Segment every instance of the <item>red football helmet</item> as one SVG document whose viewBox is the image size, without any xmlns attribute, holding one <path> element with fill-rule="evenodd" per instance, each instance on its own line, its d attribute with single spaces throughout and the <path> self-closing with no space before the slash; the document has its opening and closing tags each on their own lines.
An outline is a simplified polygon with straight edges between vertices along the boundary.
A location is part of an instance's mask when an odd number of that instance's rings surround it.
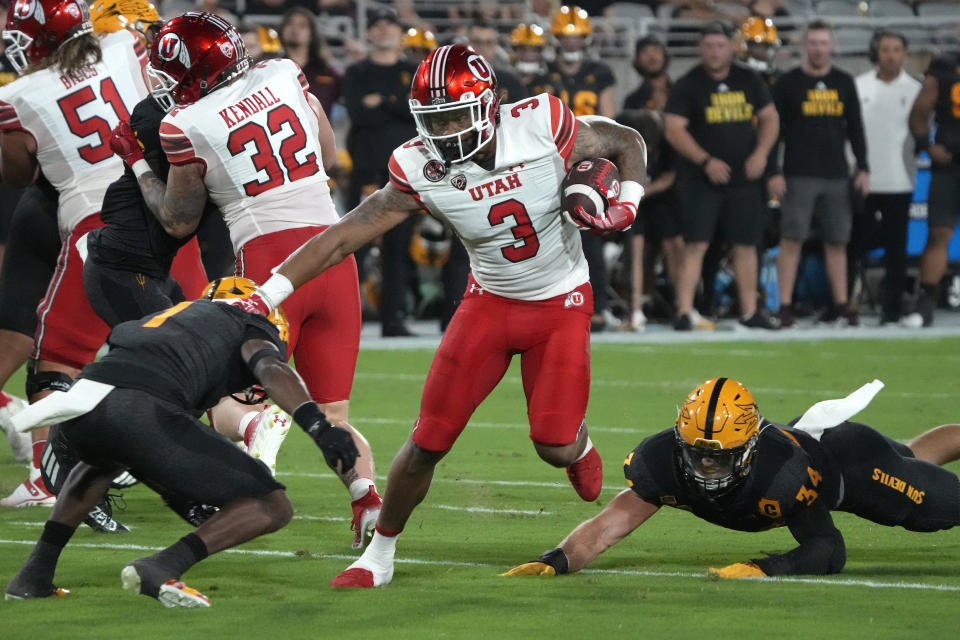
<svg viewBox="0 0 960 640">
<path fill-rule="evenodd" d="M 491 65 L 473 49 L 464 45 L 447 45 L 434 50 L 419 66 L 412 84 L 410 106 L 419 136 L 428 149 L 447 164 L 461 162 L 471 157 L 492 140 L 497 123 L 499 102 L 497 80 Z"/>
<path fill-rule="evenodd" d="M 169 21 L 161 28 L 150 54 L 147 73 L 152 82 L 151 94 L 167 112 L 176 106 L 193 103 L 216 88 L 228 82 L 248 69 L 250 62 L 241 36 L 231 24 L 219 16 L 211 13 L 188 12 Z"/>
<path fill-rule="evenodd" d="M 14 0 L 9 7 L 3 36 L 6 57 L 18 73 L 22 73 L 28 65 L 39 61 L 54 53 L 63 43 L 93 31 L 87 4 L 81 0 Z"/>
</svg>

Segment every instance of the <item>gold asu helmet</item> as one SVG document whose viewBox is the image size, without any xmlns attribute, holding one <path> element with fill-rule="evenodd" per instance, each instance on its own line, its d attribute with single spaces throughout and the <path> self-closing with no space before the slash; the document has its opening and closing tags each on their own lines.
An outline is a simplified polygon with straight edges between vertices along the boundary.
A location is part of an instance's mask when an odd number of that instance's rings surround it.
<svg viewBox="0 0 960 640">
<path fill-rule="evenodd" d="M 750 16 L 740 27 L 735 36 L 735 44 L 739 58 L 749 66 L 760 72 L 768 71 L 772 67 L 774 58 L 781 43 L 777 29 L 771 19 L 757 16 Z"/>
<path fill-rule="evenodd" d="M 547 39 L 544 31 L 538 24 L 518 24 L 511 32 L 509 36 L 509 43 L 511 47 L 513 63 L 517 71 L 522 74 L 534 74 L 540 72 L 543 66 L 543 52 L 547 44 Z"/>
<path fill-rule="evenodd" d="M 256 291 L 257 285 L 252 281 L 245 278 L 232 276 L 217 279 L 210 282 L 204 289 L 201 295 L 202 299 L 214 301 L 231 299 L 246 298 Z M 289 343 L 290 334 L 288 321 L 282 309 L 278 306 L 266 318 L 277 328 L 281 340 L 285 343 Z"/>
<path fill-rule="evenodd" d="M 435 36 L 431 31 L 414 27 L 412 27 L 406 30 L 402 39 L 402 45 L 403 49 L 412 48 L 426 49 L 431 51 L 437 48 L 438 44 Z"/>
<path fill-rule="evenodd" d="M 690 393 L 679 410 L 675 431 L 679 453 L 679 465 L 687 481 L 709 496 L 716 497 L 733 488 L 748 475 L 759 431 L 760 415 L 753 395 L 741 382 L 727 378 L 715 378 L 706 381 Z"/>
<path fill-rule="evenodd" d="M 590 43 L 590 38 L 593 30 L 587 12 L 578 6 L 571 6 L 563 5 L 556 13 L 552 22 L 551 31 L 557 42 L 557 53 L 559 58 L 565 62 L 572 63 L 584 61 L 586 50 Z"/>
<path fill-rule="evenodd" d="M 105 34 L 127 29 L 139 36 L 147 45 L 151 44 L 153 37 L 163 23 L 155 6 L 147 0 L 95 0 L 90 6 L 89 10 L 95 33 Z"/>
</svg>

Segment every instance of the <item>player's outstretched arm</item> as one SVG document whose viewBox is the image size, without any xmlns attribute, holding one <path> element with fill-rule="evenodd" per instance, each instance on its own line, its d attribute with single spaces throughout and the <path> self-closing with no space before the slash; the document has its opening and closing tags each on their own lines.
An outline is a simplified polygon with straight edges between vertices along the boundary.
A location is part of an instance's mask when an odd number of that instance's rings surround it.
<svg viewBox="0 0 960 640">
<path fill-rule="evenodd" d="M 341 476 L 353 468 L 359 453 L 349 432 L 331 425 L 317 405 L 311 398 L 300 376 L 283 360 L 283 355 L 271 341 L 256 338 L 247 340 L 241 347 L 241 355 L 254 376 L 277 406 L 293 416 L 294 420 L 314 441 L 320 449 L 328 465 Z"/>
<path fill-rule="evenodd" d="M 287 278 L 295 289 L 343 260 L 360 247 L 394 227 L 411 215 L 418 213 L 422 209 L 412 195 L 404 193 L 389 183 L 363 201 L 339 221 L 305 243 L 286 259 L 276 271 Z"/>
<path fill-rule="evenodd" d="M 642 499 L 630 490 L 625 490 L 617 496 L 596 516 L 582 523 L 562 541 L 558 547 L 543 554 L 537 560 L 522 564 L 501 575 L 507 576 L 530 575 L 557 575 L 574 572 L 580 570 L 609 548 L 636 529 L 657 511 L 660 507 Z"/>
<path fill-rule="evenodd" d="M 737 563 L 718 569 L 711 568 L 710 572 L 714 577 L 727 578 L 737 578 L 807 574 L 820 575 L 840 572 L 845 564 L 846 557 L 843 537 L 834 525 L 829 510 L 822 500 L 818 499 L 810 506 L 802 509 L 787 520 L 788 526 L 799 546 L 784 554 L 772 554 L 765 558 Z"/>
</svg>

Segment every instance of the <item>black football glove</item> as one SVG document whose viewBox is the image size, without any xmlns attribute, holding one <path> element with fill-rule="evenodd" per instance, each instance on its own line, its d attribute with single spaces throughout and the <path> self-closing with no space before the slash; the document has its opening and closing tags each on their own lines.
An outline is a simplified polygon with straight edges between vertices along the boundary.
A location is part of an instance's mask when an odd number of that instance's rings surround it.
<svg viewBox="0 0 960 640">
<path fill-rule="evenodd" d="M 350 433 L 344 429 L 331 425 L 315 403 L 309 402 L 298 407 L 293 416 L 298 425 L 312 438 L 321 451 L 329 468 L 342 475 L 354 468 L 359 452 Z"/>
</svg>

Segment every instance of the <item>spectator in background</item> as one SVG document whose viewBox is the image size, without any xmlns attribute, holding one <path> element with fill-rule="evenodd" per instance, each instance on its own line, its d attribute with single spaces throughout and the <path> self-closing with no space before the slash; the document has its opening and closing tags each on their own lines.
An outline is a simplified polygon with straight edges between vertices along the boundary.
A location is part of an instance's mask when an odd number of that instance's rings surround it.
<svg viewBox="0 0 960 640">
<path fill-rule="evenodd" d="M 520 80 L 526 88 L 528 95 L 537 95 L 541 93 L 555 93 L 548 74 L 544 56 L 544 52 L 547 42 L 544 30 L 537 24 L 518 24 L 511 32 L 509 36 L 513 66 L 517 73 Z"/>
<path fill-rule="evenodd" d="M 615 117 L 614 94 L 615 79 L 611 69 L 605 63 L 589 59 L 588 55 L 593 29 L 587 13 L 577 6 L 562 6 L 553 19 L 551 31 L 557 42 L 556 60 L 549 66 L 550 80 L 558 96 L 573 112 L 575 116 L 599 115 L 611 118 Z M 617 327 L 620 323 L 609 309 L 608 276 L 603 254 L 604 239 L 584 230 L 581 234 L 583 250 L 589 266 L 591 284 L 594 296 L 594 315 L 591 321 L 591 329 L 597 331 Z"/>
<path fill-rule="evenodd" d="M 669 54 L 664 43 L 654 36 L 645 36 L 636 41 L 633 65 L 641 77 L 640 85 L 625 98 L 623 109 L 653 109 L 662 112 L 666 105 L 671 88 L 671 81 L 667 72 L 670 60 Z"/>
<path fill-rule="evenodd" d="M 932 326 L 941 281 L 946 272 L 948 261 L 948 248 L 960 215 L 960 111 L 958 91 L 960 84 L 960 51 L 936 57 L 929 65 L 919 93 L 910 112 L 909 125 L 918 150 L 927 150 L 931 161 L 931 178 L 928 201 L 928 217 L 929 233 L 920 263 L 920 293 L 913 322 L 919 321 L 925 327 Z M 936 130 L 934 140 L 930 142 L 930 117 L 932 113 Z"/>
<path fill-rule="evenodd" d="M 499 45 L 499 35 L 497 30 L 492 24 L 480 21 L 471 23 L 467 30 L 467 44 L 472 47 L 492 65 L 499 84 L 501 100 L 506 103 L 516 102 L 530 96 L 527 89 L 523 82 L 508 68 L 502 64 L 507 57 Z"/>
<path fill-rule="evenodd" d="M 674 187 L 675 175 L 673 150 L 664 138 L 663 111 L 651 109 L 629 109 L 618 115 L 617 121 L 638 131 L 645 141 L 647 150 L 647 180 L 645 184 L 645 195 L 641 202 L 636 220 L 631 228 L 630 240 L 631 256 L 631 313 L 628 328 L 635 331 L 643 331 L 647 318 L 643 312 L 645 263 L 649 263 L 645 255 L 645 238 L 650 240 L 647 246 L 656 250 L 656 244 L 661 243 L 664 268 L 670 280 L 674 283 L 680 271 L 684 247 L 678 206 Z"/>
<path fill-rule="evenodd" d="M 273 29 L 247 22 L 241 22 L 237 27 L 237 31 L 240 33 L 249 56 L 254 65 L 264 60 L 279 57 L 282 45 L 279 38 L 279 34 Z"/>
<path fill-rule="evenodd" d="M 285 13 L 280 28 L 280 37 L 286 57 L 297 63 L 301 68 L 308 82 L 310 92 L 317 97 L 326 114 L 332 113 L 333 105 L 340 99 L 342 88 L 341 74 L 324 57 L 324 40 L 317 27 L 317 18 L 310 10 L 295 6 Z"/>
<path fill-rule="evenodd" d="M 849 74 L 833 66 L 834 33 L 830 24 L 820 19 L 808 24 L 803 41 L 806 61 L 779 78 L 775 86 L 774 97 L 781 121 L 781 130 L 784 143 L 783 163 L 768 180 L 769 193 L 782 202 L 781 237 L 777 262 L 781 327 L 794 326 L 793 294 L 803 243 L 807 239 L 814 211 L 818 213 L 826 267 L 833 303 L 818 319 L 822 322 L 855 326 L 859 324 L 859 315 L 848 304 L 846 247 L 850 239 L 853 214 L 849 185 L 849 170 L 845 154 L 845 141 L 850 141 L 856 161 L 857 171 L 853 181 L 855 190 L 865 195 L 869 187 L 868 161 L 860 105 L 854 80 Z"/>
<path fill-rule="evenodd" d="M 764 83 L 756 73 L 733 63 L 734 51 L 731 31 L 724 23 L 713 22 L 703 29 L 700 42 L 701 63 L 676 82 L 666 108 L 666 137 L 683 159 L 677 169 L 677 195 L 680 201 L 685 243 L 683 267 L 677 281 L 677 330 L 714 329 L 713 323 L 699 316 L 693 305 L 704 257 L 718 227 L 726 241 L 733 245 L 733 266 L 740 307 L 740 325 L 749 328 L 777 329 L 764 310 L 757 308 L 757 250 L 763 227 L 763 214 L 761 184 L 769 153 L 778 136 L 778 116 Z"/>
<path fill-rule="evenodd" d="M 369 53 L 366 59 L 347 68 L 344 79 L 344 97 L 351 123 L 347 139 L 347 149 L 354 163 L 347 206 L 352 209 L 363 199 L 378 190 L 388 180 L 387 164 L 393 150 L 415 136 L 416 132 L 408 104 L 412 78 L 417 66 L 402 57 L 402 28 L 393 9 L 378 6 L 367 15 L 367 38 Z M 380 309 L 383 337 L 413 335 L 405 325 L 405 301 L 412 270 L 409 250 L 415 226 L 415 219 L 411 217 L 384 234 L 382 241 L 383 276 Z"/>
<path fill-rule="evenodd" d="M 864 203 L 862 215 L 856 216 L 849 254 L 854 274 L 869 250 L 879 243 L 884 249 L 885 273 L 881 298 L 881 324 L 896 323 L 901 319 L 906 280 L 906 247 L 910 205 L 914 188 L 915 167 L 912 138 L 908 126 L 909 111 L 922 85 L 903 69 L 907 54 L 907 41 L 903 35 L 895 31 L 880 30 L 875 33 L 870 46 L 870 58 L 876 67 L 856 77 L 856 87 L 860 102 L 866 138 L 870 141 L 868 159 L 871 169 L 868 194 Z"/>
</svg>

